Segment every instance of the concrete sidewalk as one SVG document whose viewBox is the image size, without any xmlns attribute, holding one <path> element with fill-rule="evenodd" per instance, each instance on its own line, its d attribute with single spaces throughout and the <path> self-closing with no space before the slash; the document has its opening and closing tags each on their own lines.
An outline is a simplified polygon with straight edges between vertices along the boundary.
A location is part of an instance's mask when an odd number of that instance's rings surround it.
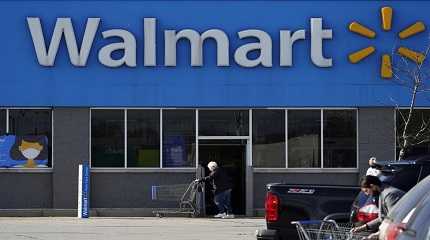
<svg viewBox="0 0 430 240">
<path fill-rule="evenodd" d="M 256 229 L 265 227 L 265 223 L 264 219 L 251 219 L 247 218 L 229 219 L 187 218 L 92 218 L 88 219 L 66 218 L 57 217 L 55 218 L 0 218 L 0 240 L 7 240 L 96 240 L 236 240 L 255 239 L 254 233 Z"/>
</svg>

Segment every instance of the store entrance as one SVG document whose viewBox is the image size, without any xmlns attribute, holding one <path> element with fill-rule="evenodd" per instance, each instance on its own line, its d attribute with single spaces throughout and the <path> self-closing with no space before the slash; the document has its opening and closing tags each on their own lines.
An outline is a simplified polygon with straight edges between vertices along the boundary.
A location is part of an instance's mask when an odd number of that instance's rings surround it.
<svg viewBox="0 0 430 240">
<path fill-rule="evenodd" d="M 205 177 L 210 173 L 206 166 L 210 161 L 214 161 L 227 172 L 231 179 L 233 184 L 231 200 L 232 203 L 233 213 L 237 215 L 245 215 L 246 209 L 246 144 L 246 140 L 199 140 L 199 164 L 205 168 Z M 217 209 L 213 201 L 213 195 L 210 184 L 206 184 L 205 195 L 206 215 L 213 215 L 217 213 Z"/>
</svg>

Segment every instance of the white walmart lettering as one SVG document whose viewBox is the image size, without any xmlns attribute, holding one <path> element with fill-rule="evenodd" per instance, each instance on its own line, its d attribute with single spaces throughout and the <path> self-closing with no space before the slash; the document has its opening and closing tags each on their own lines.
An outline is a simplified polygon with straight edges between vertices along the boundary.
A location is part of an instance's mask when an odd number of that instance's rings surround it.
<svg viewBox="0 0 430 240">
<path fill-rule="evenodd" d="M 41 66 L 53 67 L 61 40 L 64 36 L 70 61 L 73 66 L 82 67 L 86 66 L 87 62 L 101 19 L 97 18 L 88 18 L 80 47 L 78 47 L 71 18 L 57 18 L 51 39 L 47 48 L 40 18 L 36 17 L 27 17 L 27 23 L 30 31 L 38 62 Z M 219 29 L 209 29 L 201 34 L 194 29 L 184 29 L 179 31 L 173 30 L 164 30 L 164 66 L 175 67 L 177 63 L 177 42 L 181 39 L 189 40 L 191 55 L 190 64 L 194 67 L 203 66 L 203 45 L 206 39 L 215 39 L 217 51 L 217 66 L 222 67 L 230 66 L 230 51 L 229 38 L 225 32 Z M 134 34 L 124 29 L 111 29 L 102 32 L 102 38 L 119 38 L 120 42 L 111 43 L 104 46 L 98 51 L 98 61 L 105 66 L 115 68 L 123 66 L 132 67 L 137 67 L 137 43 Z M 243 44 L 234 51 L 234 60 L 239 66 L 250 68 L 259 66 L 273 67 L 272 61 L 273 45 L 271 36 L 266 31 L 255 29 L 247 29 L 237 33 L 239 39 L 251 38 L 256 40 L 255 42 Z M 323 57 L 323 40 L 332 39 L 332 29 L 323 29 L 323 18 L 310 18 L 311 62 L 318 67 L 332 67 L 333 63 L 331 58 Z M 279 30 L 279 45 L 280 55 L 279 65 L 283 67 L 293 67 L 293 49 L 294 43 L 300 40 L 305 40 L 306 29 L 300 29 L 292 33 L 288 30 Z M 144 18 L 144 55 L 143 62 L 144 66 L 151 67 L 157 66 L 157 44 L 156 40 L 157 32 L 157 18 Z M 119 50 L 124 54 L 118 59 L 112 59 L 112 53 Z M 248 53 L 258 51 L 258 57 L 249 60 Z"/>
</svg>

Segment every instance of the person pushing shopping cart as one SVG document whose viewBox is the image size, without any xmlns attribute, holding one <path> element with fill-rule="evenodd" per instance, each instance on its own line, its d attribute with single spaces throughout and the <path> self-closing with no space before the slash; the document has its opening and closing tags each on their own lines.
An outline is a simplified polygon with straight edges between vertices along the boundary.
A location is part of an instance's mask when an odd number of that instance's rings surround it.
<svg viewBox="0 0 430 240">
<path fill-rule="evenodd" d="M 403 196 L 404 192 L 391 186 L 385 185 L 375 176 L 365 176 L 361 182 L 361 189 L 367 195 L 371 195 L 378 196 L 379 200 L 378 202 L 379 210 L 378 218 L 360 226 L 356 227 L 349 223 L 337 223 L 333 220 L 322 220 L 296 221 L 292 222 L 296 227 L 300 240 L 323 240 L 327 239 L 334 240 L 369 240 L 378 239 L 379 236 L 378 227 L 383 219 L 399 199 Z"/>
<path fill-rule="evenodd" d="M 214 202 L 218 209 L 218 213 L 213 217 L 218 218 L 234 218 L 234 216 L 231 205 L 231 196 L 232 188 L 231 179 L 223 168 L 219 167 L 217 163 L 213 161 L 210 161 L 207 166 L 210 171 L 209 175 L 203 178 L 194 180 L 197 182 L 208 182 L 212 183 L 214 194 Z"/>
</svg>

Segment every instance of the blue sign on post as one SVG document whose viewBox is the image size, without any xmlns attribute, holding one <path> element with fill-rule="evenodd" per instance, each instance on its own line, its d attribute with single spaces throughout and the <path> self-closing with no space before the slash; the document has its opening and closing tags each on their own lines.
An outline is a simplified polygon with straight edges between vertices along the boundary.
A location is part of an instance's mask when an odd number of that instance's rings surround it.
<svg viewBox="0 0 430 240">
<path fill-rule="evenodd" d="M 84 163 L 79 165 L 79 171 L 78 202 L 78 217 L 81 218 L 89 218 L 89 212 L 90 208 L 89 204 L 90 200 L 90 168 L 88 164 Z"/>
</svg>

